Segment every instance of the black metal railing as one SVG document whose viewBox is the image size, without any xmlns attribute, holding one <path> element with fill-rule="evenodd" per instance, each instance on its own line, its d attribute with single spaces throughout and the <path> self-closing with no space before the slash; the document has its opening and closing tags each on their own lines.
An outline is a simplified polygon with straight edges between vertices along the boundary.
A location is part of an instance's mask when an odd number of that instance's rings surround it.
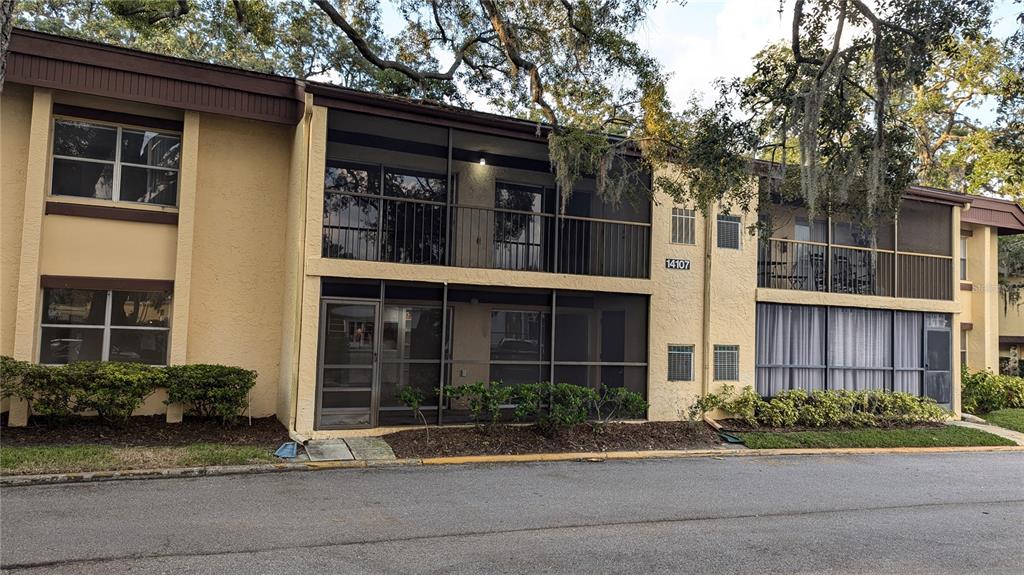
<svg viewBox="0 0 1024 575">
<path fill-rule="evenodd" d="M 758 255 L 758 287 L 864 295 L 909 297 L 927 299 L 952 300 L 952 258 L 948 256 L 898 253 L 890 250 L 831 245 L 822 243 L 772 238 L 760 241 Z"/>
<path fill-rule="evenodd" d="M 534 271 L 614 277 L 648 278 L 650 269 L 650 224 L 476 206 L 450 205 L 428 201 L 361 196 L 329 192 L 325 197 L 323 229 L 323 257 L 523 271 Z"/>
</svg>

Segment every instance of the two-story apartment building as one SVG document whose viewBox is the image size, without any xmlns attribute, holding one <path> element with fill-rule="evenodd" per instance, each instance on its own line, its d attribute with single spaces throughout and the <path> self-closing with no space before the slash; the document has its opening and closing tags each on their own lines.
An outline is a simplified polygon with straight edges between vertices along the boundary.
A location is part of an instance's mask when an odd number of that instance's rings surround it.
<svg viewBox="0 0 1024 575">
<path fill-rule="evenodd" d="M 800 206 L 766 205 L 756 214 L 720 210 L 707 216 L 643 189 L 617 206 L 603 201 L 586 178 L 566 197 L 551 172 L 544 136 L 535 123 L 15 30 L 2 100 L 0 354 L 52 365 L 79 360 L 139 361 L 152 364 L 217 363 L 244 366 L 260 373 L 248 409 L 253 416 L 275 415 L 301 438 L 369 432 L 415 421 L 396 396 L 407 385 L 424 390 L 428 415 L 440 424 L 465 421 L 466 413 L 437 399 L 436 389 L 492 379 L 513 383 L 547 381 L 628 387 L 648 398 L 650 420 L 676 420 L 695 398 L 724 384 L 753 386 L 765 396 L 787 389 L 887 389 L 926 395 L 957 410 L 961 345 L 971 366 L 998 361 L 996 235 L 1024 231 L 1024 214 L 1015 204 L 979 199 L 921 187 L 908 190 L 898 221 L 868 230 L 846 221 L 810 217 Z M 179 421 L 182 410 L 155 394 L 141 410 Z M 10 425 L 25 425 L 29 408 L 17 401 L 5 407 Z M 767 233 L 759 239 L 747 231 L 760 219 Z"/>
</svg>

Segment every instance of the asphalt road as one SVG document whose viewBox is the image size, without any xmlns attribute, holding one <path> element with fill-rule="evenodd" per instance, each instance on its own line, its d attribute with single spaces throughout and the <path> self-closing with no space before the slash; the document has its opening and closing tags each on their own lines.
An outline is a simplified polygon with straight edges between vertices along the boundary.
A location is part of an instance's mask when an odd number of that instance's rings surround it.
<svg viewBox="0 0 1024 575">
<path fill-rule="evenodd" d="M 1024 573 L 1024 453 L 771 457 L 367 469 L 188 479 L 170 479 L 2 489 L 0 496 L 0 566 L 13 573 L 303 573 L 901 573 Z"/>
</svg>

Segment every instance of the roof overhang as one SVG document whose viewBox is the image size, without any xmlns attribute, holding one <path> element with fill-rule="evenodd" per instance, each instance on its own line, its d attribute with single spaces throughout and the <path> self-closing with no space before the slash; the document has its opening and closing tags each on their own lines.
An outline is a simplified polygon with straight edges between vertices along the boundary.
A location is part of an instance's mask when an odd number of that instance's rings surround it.
<svg viewBox="0 0 1024 575">
<path fill-rule="evenodd" d="M 971 198 L 971 208 L 962 214 L 961 221 L 967 223 L 996 227 L 999 235 L 1012 235 L 1024 233 L 1024 210 L 1016 202 L 983 196 L 976 196 Z"/>
<path fill-rule="evenodd" d="M 999 344 L 1024 344 L 1024 336 L 999 336 Z"/>
<path fill-rule="evenodd" d="M 221 114 L 284 124 L 296 124 L 302 116 L 304 104 L 303 83 L 293 79 L 170 57 L 38 32 L 16 29 L 12 31 L 6 76 L 8 82 L 166 106 L 180 109 Z"/>
</svg>

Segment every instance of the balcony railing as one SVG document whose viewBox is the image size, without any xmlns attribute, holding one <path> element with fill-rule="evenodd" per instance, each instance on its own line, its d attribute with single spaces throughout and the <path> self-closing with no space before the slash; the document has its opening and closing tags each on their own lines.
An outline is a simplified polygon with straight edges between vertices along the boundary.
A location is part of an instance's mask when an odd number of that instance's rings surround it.
<svg viewBox="0 0 1024 575">
<path fill-rule="evenodd" d="M 830 245 L 822 243 L 772 238 L 759 241 L 758 266 L 758 287 L 866 295 L 946 300 L 952 300 L 953 260 L 948 256 L 900 253 L 890 250 Z"/>
<path fill-rule="evenodd" d="M 370 198 L 346 194 L 332 194 L 330 210 L 325 210 L 323 226 L 323 257 L 523 271 L 534 271 L 601 276 L 636 278 L 650 277 L 650 224 L 487 207 L 452 205 L 428 201 L 390 198 Z"/>
</svg>

